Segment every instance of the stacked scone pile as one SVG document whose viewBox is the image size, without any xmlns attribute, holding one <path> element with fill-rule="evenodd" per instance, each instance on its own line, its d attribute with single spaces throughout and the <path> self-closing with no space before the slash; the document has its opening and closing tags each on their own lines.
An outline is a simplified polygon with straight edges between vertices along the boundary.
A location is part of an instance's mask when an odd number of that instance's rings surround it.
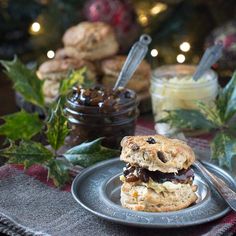
<svg viewBox="0 0 236 236">
<path fill-rule="evenodd" d="M 196 202 L 197 198 L 196 192 L 197 186 L 193 184 L 194 174 L 193 170 L 190 167 L 193 163 L 195 159 L 194 153 L 190 147 L 185 142 L 175 139 L 171 139 L 158 135 L 151 136 L 127 136 L 121 141 L 122 151 L 120 159 L 128 163 L 124 169 L 123 174 L 120 178 L 123 183 L 121 190 L 121 202 L 122 206 L 133 210 L 154 212 L 169 211 L 176 211 L 187 207 Z"/>
<path fill-rule="evenodd" d="M 50 103 L 57 97 L 60 81 L 66 78 L 66 76 L 70 70 L 77 70 L 83 67 L 86 67 L 88 72 L 87 77 L 95 82 L 100 82 L 108 87 L 113 87 L 123 64 L 127 56 L 116 56 L 119 49 L 119 47 L 114 30 L 110 25 L 102 22 L 83 22 L 68 29 L 65 33 L 62 40 L 65 48 L 58 49 L 54 59 L 45 62 L 39 67 L 38 74 L 39 78 L 45 81 L 43 88 L 43 91 L 47 102 Z M 134 89 L 137 93 L 145 90 L 148 91 L 150 74 L 150 67 L 147 62 L 143 61 L 131 80 L 128 86 L 128 88 Z"/>
<path fill-rule="evenodd" d="M 42 80 L 44 80 L 43 88 L 43 92 L 45 99 L 46 103 L 50 104 L 52 102 L 57 98 L 59 92 L 60 82 L 68 76 L 69 71 L 74 70 L 78 70 L 82 68 L 82 67 L 86 67 L 86 73 L 88 78 L 93 81 L 96 81 L 96 71 L 95 66 L 91 63 L 87 61 L 82 59 L 76 60 L 72 58 L 66 58 L 64 59 L 56 59 L 44 62 L 39 68 L 37 72 L 38 77 Z"/>
</svg>

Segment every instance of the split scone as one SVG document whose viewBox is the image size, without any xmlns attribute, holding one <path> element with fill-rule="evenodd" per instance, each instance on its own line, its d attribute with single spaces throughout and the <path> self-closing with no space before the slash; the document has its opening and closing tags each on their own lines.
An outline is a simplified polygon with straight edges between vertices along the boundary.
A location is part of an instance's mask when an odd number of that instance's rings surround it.
<svg viewBox="0 0 236 236">
<path fill-rule="evenodd" d="M 111 56 L 117 53 L 119 47 L 114 30 L 109 24 L 102 22 L 82 22 L 77 25 L 70 27 L 65 33 L 63 37 L 63 41 L 65 48 L 69 47 L 70 48 L 74 48 L 79 54 L 80 58 L 81 58 L 93 61 Z"/>
<path fill-rule="evenodd" d="M 121 190 L 121 202 L 122 206 L 133 210 L 153 212 L 174 211 L 185 208 L 196 202 L 197 198 L 196 192 L 197 186 L 193 185 L 194 173 L 190 167 L 193 163 L 195 159 L 194 151 L 184 142 L 176 139 L 170 139 L 160 135 L 154 135 L 150 136 L 125 136 L 121 142 L 122 150 L 120 159 L 128 163 L 124 169 L 123 174 L 120 178 L 123 183 Z"/>
</svg>

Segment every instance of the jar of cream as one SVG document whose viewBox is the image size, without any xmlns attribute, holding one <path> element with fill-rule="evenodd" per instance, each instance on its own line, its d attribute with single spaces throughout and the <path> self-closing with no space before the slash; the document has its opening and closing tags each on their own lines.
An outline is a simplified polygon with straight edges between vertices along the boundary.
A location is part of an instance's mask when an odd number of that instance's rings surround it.
<svg viewBox="0 0 236 236">
<path fill-rule="evenodd" d="M 196 101 L 201 101 L 209 105 L 213 104 L 218 92 L 218 78 L 216 73 L 212 70 L 206 71 L 202 77 L 196 81 L 192 80 L 192 76 L 196 70 L 196 66 L 188 65 L 170 65 L 168 66 L 163 66 L 153 71 L 152 75 L 150 93 L 151 91 L 152 106 L 154 117 L 156 124 L 155 128 L 158 133 L 165 135 L 172 132 L 168 124 L 162 123 L 158 123 L 158 121 L 166 116 L 165 110 L 184 109 L 197 109 Z"/>
</svg>

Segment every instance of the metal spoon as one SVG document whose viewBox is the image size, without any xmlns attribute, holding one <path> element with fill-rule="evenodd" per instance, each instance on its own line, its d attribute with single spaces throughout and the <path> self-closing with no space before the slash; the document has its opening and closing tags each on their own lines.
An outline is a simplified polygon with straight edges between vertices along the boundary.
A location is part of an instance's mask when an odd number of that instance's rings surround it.
<svg viewBox="0 0 236 236">
<path fill-rule="evenodd" d="M 215 187 L 215 188 L 221 196 L 227 203 L 231 208 L 232 210 L 236 211 L 236 192 L 235 192 L 230 188 L 229 188 L 225 182 L 213 174 L 208 171 L 201 163 L 200 161 L 196 160 L 193 165 L 200 171 L 208 182 Z"/>
<path fill-rule="evenodd" d="M 125 87 L 129 80 L 131 78 L 135 71 L 146 55 L 148 50 L 148 46 L 151 42 L 151 38 L 149 35 L 145 34 L 142 34 L 140 38 L 132 47 L 122 68 L 115 85 L 113 89 L 114 90 L 115 90 L 120 87 Z"/>
<path fill-rule="evenodd" d="M 223 51 L 223 44 L 220 42 L 219 42 L 215 44 L 215 45 L 208 48 L 207 48 L 200 61 L 199 65 L 198 65 L 196 70 L 193 76 L 193 80 L 197 81 L 207 70 L 211 68 L 212 65 L 216 63 L 222 55 Z"/>
</svg>

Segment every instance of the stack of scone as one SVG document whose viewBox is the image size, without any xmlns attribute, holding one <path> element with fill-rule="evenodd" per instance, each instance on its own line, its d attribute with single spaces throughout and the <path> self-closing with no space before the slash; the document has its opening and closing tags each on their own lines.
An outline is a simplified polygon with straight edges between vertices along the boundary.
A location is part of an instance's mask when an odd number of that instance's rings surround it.
<svg viewBox="0 0 236 236">
<path fill-rule="evenodd" d="M 123 174 L 120 178 L 123 183 L 121 190 L 121 202 L 122 206 L 133 210 L 154 212 L 169 211 L 176 211 L 187 207 L 196 202 L 197 198 L 196 192 L 197 186 L 193 184 L 194 174 L 193 170 L 190 167 L 193 163 L 195 159 L 194 151 L 184 142 L 176 139 L 171 139 L 158 135 L 153 135 L 151 136 L 132 136 L 124 137 L 122 141 L 121 140 L 122 151 L 120 159 L 128 163 L 124 169 Z"/>
<path fill-rule="evenodd" d="M 65 78 L 69 70 L 73 69 L 76 70 L 84 66 L 87 67 L 88 71 L 87 75 L 89 79 L 95 79 L 104 85 L 109 87 L 113 87 L 116 81 L 118 75 L 126 59 L 126 56 L 117 56 L 116 54 L 118 51 L 119 47 L 114 30 L 109 24 L 101 22 L 83 22 L 68 29 L 65 33 L 62 40 L 65 48 L 58 49 L 55 55 L 55 59 L 50 60 L 45 62 L 39 67 L 38 74 L 41 79 L 45 80 L 43 91 L 47 102 L 50 103 L 58 96 L 58 89 L 61 80 Z M 139 93 L 144 91 L 148 91 L 150 74 L 150 67 L 146 61 L 143 61 L 133 76 L 128 85 L 128 88 L 132 89 Z"/>
<path fill-rule="evenodd" d="M 67 75 L 70 70 L 77 70 L 83 67 L 87 67 L 87 78 L 95 81 L 97 73 L 93 61 L 109 56 L 114 55 L 118 50 L 118 44 L 116 40 L 114 32 L 110 25 L 100 22 L 91 23 L 89 22 L 83 22 L 79 24 L 68 29 L 65 33 L 63 37 L 64 48 L 60 49 L 56 52 L 55 59 L 44 62 L 39 68 L 37 73 L 40 79 L 44 80 L 43 92 L 47 103 L 51 102 L 57 98 L 60 81 L 64 79 Z"/>
<path fill-rule="evenodd" d="M 54 101 L 57 97 L 59 93 L 59 88 L 61 80 L 62 80 L 67 77 L 69 71 L 73 70 L 77 70 L 80 69 L 85 66 L 87 69 L 86 73 L 88 78 L 95 81 L 96 75 L 95 66 L 91 63 L 82 59 L 76 60 L 71 58 L 67 58 L 65 59 L 56 59 L 47 61 L 42 64 L 39 68 L 37 72 L 39 79 L 44 80 L 43 89 L 45 100 L 46 103 L 50 103 Z"/>
</svg>

